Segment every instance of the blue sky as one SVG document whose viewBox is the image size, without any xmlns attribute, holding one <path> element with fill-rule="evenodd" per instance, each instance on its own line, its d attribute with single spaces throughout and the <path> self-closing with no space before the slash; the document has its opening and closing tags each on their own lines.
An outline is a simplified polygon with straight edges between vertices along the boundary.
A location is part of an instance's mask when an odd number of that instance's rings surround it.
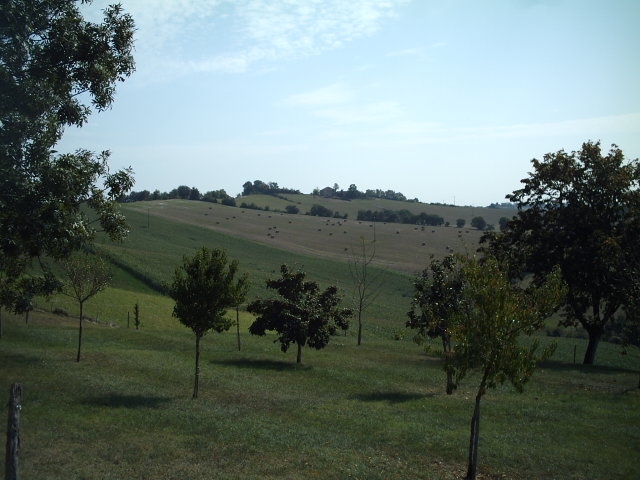
<svg viewBox="0 0 640 480">
<path fill-rule="evenodd" d="M 391 189 L 422 201 L 477 205 L 501 202 L 531 170 L 530 160 L 561 149 L 576 150 L 587 140 L 600 140 L 606 151 L 615 142 L 629 159 L 640 157 L 640 2 L 573 0 L 432 1 L 419 0 L 119 0 L 136 21 L 136 73 L 119 87 L 111 110 L 94 114 L 83 128 L 68 130 L 59 150 L 82 148 L 112 151 L 111 168 L 133 167 L 137 189 L 168 191 L 182 184 L 198 188 L 202 192 L 224 188 L 231 196 L 241 192 L 243 183 L 257 179 L 308 192 L 327 186 Z M 107 5 L 107 1 L 94 1 L 89 16 Z"/>
</svg>

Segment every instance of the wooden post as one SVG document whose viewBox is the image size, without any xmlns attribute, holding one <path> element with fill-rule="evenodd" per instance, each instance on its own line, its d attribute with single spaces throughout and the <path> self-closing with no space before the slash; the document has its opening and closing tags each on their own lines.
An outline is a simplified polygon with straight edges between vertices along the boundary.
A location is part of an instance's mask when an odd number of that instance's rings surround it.
<svg viewBox="0 0 640 480">
<path fill-rule="evenodd" d="M 18 480 L 18 453 L 20 444 L 19 435 L 19 422 L 21 406 L 21 384 L 12 384 L 10 388 L 10 393 L 9 408 L 7 430 L 6 455 L 5 466 L 5 480 Z"/>
</svg>

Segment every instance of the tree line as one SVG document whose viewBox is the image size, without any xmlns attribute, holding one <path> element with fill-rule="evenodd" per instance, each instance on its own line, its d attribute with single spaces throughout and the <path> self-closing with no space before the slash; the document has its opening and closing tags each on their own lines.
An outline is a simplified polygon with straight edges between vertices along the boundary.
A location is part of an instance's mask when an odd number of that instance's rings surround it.
<svg viewBox="0 0 640 480">
<path fill-rule="evenodd" d="M 428 214 L 424 212 L 418 214 L 414 214 L 406 209 L 394 211 L 386 209 L 376 211 L 368 210 L 358 210 L 357 216 L 357 220 L 363 221 L 378 222 L 397 223 L 432 226 L 440 226 L 445 223 L 444 218 L 435 214 Z"/>
</svg>

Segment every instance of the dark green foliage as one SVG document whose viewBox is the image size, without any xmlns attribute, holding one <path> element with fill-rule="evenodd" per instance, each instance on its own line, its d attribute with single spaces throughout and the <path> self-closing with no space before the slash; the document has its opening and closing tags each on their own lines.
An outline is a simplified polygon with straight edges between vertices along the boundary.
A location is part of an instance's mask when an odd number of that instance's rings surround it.
<svg viewBox="0 0 640 480">
<path fill-rule="evenodd" d="M 334 212 L 330 209 L 324 206 L 316 204 L 313 204 L 309 212 L 309 215 L 313 216 L 328 217 L 332 217 Z"/>
<path fill-rule="evenodd" d="M 476 216 L 471 219 L 471 226 L 479 230 L 485 230 L 487 226 L 487 224 L 485 220 L 482 216 Z"/>
<path fill-rule="evenodd" d="M 80 127 L 87 121 L 92 109 L 106 110 L 113 101 L 116 82 L 125 80 L 135 69 L 132 55 L 134 24 L 132 18 L 117 5 L 105 8 L 103 23 L 97 24 L 85 21 L 77 8 L 81 2 L 65 0 L 16 0 L 0 4 L 0 151 L 0 268 L 6 277 L 14 279 L 24 274 L 30 266 L 33 258 L 46 256 L 61 259 L 93 240 L 96 221 L 112 239 L 121 239 L 128 233 L 125 221 L 114 202 L 134 185 L 130 169 L 110 173 L 108 165 L 109 151 L 98 154 L 81 149 L 72 154 L 57 154 L 54 149 L 68 126 Z M 90 220 L 80 206 L 86 203 L 96 218 Z M 39 293 L 45 293 L 50 282 L 43 282 Z M 12 286 L 11 281 L 2 286 L 3 291 Z M 2 295 L 4 303 L 9 297 Z"/>
<path fill-rule="evenodd" d="M 222 332 L 229 329 L 232 323 L 226 316 L 226 308 L 237 305 L 236 286 L 234 278 L 238 270 L 238 261 L 234 260 L 229 263 L 225 251 L 220 249 L 210 250 L 203 246 L 192 258 L 184 257 L 184 263 L 175 269 L 173 283 L 167 287 L 167 294 L 176 301 L 172 314 L 184 325 L 192 330 L 196 337 L 196 365 L 193 398 L 197 398 L 199 382 L 199 366 L 200 340 L 209 331 Z"/>
<path fill-rule="evenodd" d="M 427 338 L 441 338 L 445 360 L 452 354 L 451 331 L 451 325 L 456 321 L 456 316 L 466 314 L 463 299 L 463 283 L 456 257 L 452 255 L 448 255 L 441 260 L 433 259 L 428 269 L 424 269 L 414 282 L 415 293 L 411 303 L 411 309 L 408 313 L 407 327 L 418 330 L 414 340 L 419 344 L 424 343 Z M 452 372 L 447 369 L 447 379 L 446 390 L 447 394 L 451 394 L 456 386 L 453 381 Z"/>
<path fill-rule="evenodd" d="M 136 329 L 137 331 L 141 325 L 139 304 L 136 302 L 134 306 L 134 325 Z"/>
<path fill-rule="evenodd" d="M 543 161 L 532 160 L 534 170 L 527 179 L 522 180 L 523 188 L 506 197 L 518 204 L 518 214 L 500 235 L 491 235 L 484 238 L 489 244 L 487 250 L 509 262 L 512 274 L 532 272 L 539 281 L 557 265 L 561 267 L 562 277 L 569 287 L 562 325 L 582 325 L 589 334 L 589 345 L 584 358 L 584 364 L 594 364 L 598 344 L 607 325 L 621 308 L 633 312 L 632 304 L 640 270 L 640 165 L 637 160 L 625 161 L 622 151 L 614 145 L 606 156 L 602 154 L 599 143 L 586 142 L 578 152 L 567 153 L 563 151 L 545 155 Z"/>
<path fill-rule="evenodd" d="M 281 278 L 267 280 L 266 287 L 277 291 L 278 297 L 270 299 L 258 299 L 249 304 L 247 310 L 258 317 L 249 328 L 250 334 L 263 335 L 268 331 L 277 331 L 282 352 L 287 351 L 292 342 L 298 345 L 297 363 L 301 363 L 301 350 L 303 346 L 308 345 L 316 349 L 323 349 L 329 342 L 330 336 L 335 334 L 338 328 L 348 330 L 348 318 L 354 314 L 351 309 L 339 307 L 340 300 L 337 287 L 331 285 L 322 292 L 317 282 L 305 281 L 305 273 L 291 271 L 287 265 L 281 265 Z"/>
<path fill-rule="evenodd" d="M 299 209 L 297 206 L 293 205 L 287 205 L 285 208 L 286 213 L 291 214 L 297 214 L 299 213 Z"/>
<path fill-rule="evenodd" d="M 433 214 L 429 214 L 422 212 L 419 214 L 414 214 L 406 209 L 395 211 L 385 209 L 380 211 L 363 210 L 359 210 L 357 216 L 357 220 L 362 221 L 374 221 L 392 223 L 398 223 L 433 226 L 440 226 L 445 223 L 443 217 Z"/>
</svg>

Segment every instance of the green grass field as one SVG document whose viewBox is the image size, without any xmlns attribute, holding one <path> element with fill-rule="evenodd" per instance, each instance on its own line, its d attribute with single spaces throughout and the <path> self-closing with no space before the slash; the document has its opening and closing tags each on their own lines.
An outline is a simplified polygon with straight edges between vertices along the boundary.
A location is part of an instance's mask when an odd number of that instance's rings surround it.
<svg viewBox="0 0 640 480">
<path fill-rule="evenodd" d="M 113 286 L 87 303 L 82 362 L 75 363 L 78 307 L 67 297 L 42 298 L 28 320 L 2 312 L 3 333 L 0 343 L 0 382 L 7 396 L 10 383 L 22 383 L 20 478 L 57 479 L 300 479 L 455 479 L 464 475 L 473 402 L 478 379 L 470 376 L 452 396 L 446 396 L 436 342 L 428 353 L 411 341 L 412 333 L 403 329 L 411 295 L 411 274 L 390 248 L 380 246 L 376 272 L 383 284 L 379 297 L 366 314 L 363 346 L 357 346 L 354 331 L 333 338 L 328 347 L 320 351 L 304 348 L 301 366 L 295 365 L 295 352 L 281 353 L 274 337 L 251 337 L 246 330 L 252 318 L 241 312 L 241 352 L 237 348 L 235 330 L 204 337 L 199 399 L 191 400 L 194 362 L 194 335 L 171 316 L 172 302 L 153 289 L 169 278 L 183 256 L 202 246 L 225 248 L 254 279 L 249 300 L 264 293 L 263 279 L 276 275 L 281 262 L 301 266 L 314 281 L 340 284 L 348 302 L 350 284 L 344 236 L 357 238 L 374 227 L 352 221 L 339 226 L 305 215 L 289 216 L 193 202 L 170 201 L 125 205 L 132 228 L 131 237 L 122 244 L 99 243 L 100 250 L 115 261 Z M 602 342 L 594 367 L 584 367 L 573 363 L 574 347 L 580 363 L 587 341 L 560 337 L 554 357 L 539 367 L 522 395 L 505 385 L 483 397 L 480 432 L 479 479 L 640 479 L 640 350 L 634 347 L 622 356 L 620 347 Z M 400 249 L 422 248 L 420 237 L 431 235 L 446 247 L 461 234 L 453 227 L 424 232 L 390 226 L 376 225 L 377 239 L 407 237 Z M 126 328 L 136 302 L 140 305 L 142 329 Z M 425 267 L 429 257 L 415 259 L 415 271 Z M 70 316 L 53 315 L 52 309 L 64 309 Z M 288 246 L 307 241 L 307 250 Z M 311 237 L 323 232 L 321 243 Z"/>
</svg>

